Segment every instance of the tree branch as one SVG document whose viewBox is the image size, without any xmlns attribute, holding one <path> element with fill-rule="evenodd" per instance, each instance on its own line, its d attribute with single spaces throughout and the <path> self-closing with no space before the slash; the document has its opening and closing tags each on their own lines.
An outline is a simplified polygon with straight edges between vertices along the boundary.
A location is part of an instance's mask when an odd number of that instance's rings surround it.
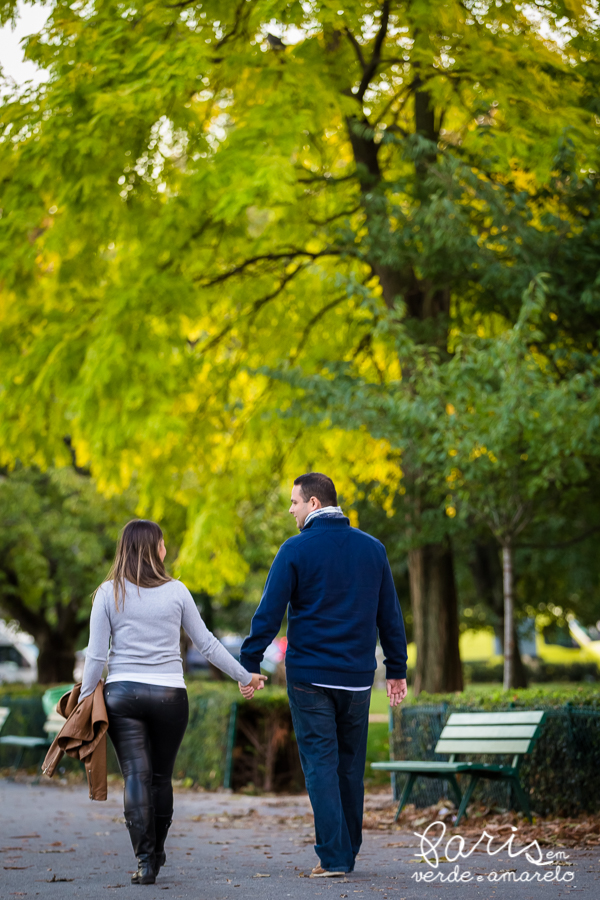
<svg viewBox="0 0 600 900">
<path fill-rule="evenodd" d="M 253 317 L 266 303 L 277 297 L 286 286 L 297 274 L 305 269 L 307 265 L 299 265 L 293 272 L 289 273 L 282 278 L 277 288 L 269 294 L 253 302 L 252 307 L 246 314 Z M 233 320 L 221 329 L 221 331 L 207 342 L 199 351 L 202 354 L 207 352 L 215 346 L 230 332 L 234 325 Z"/>
<path fill-rule="evenodd" d="M 221 48 L 228 40 L 236 35 L 241 21 L 245 18 L 243 12 L 245 10 L 251 11 L 250 10 L 245 1 L 246 0 L 241 0 L 235 12 L 235 18 L 234 25 L 231 31 L 225 34 L 216 44 L 216 48 Z M 245 17 L 248 18 L 248 12 Z"/>
<path fill-rule="evenodd" d="M 413 81 L 407 85 L 403 85 L 402 89 L 397 92 L 387 103 L 375 121 L 375 125 L 382 121 L 385 116 L 394 103 L 401 98 L 404 93 L 409 94 L 413 89 L 415 82 Z"/>
<path fill-rule="evenodd" d="M 362 204 L 359 204 L 350 210 L 343 210 L 334 214 L 328 218 L 323 220 L 319 220 L 307 217 L 308 222 L 319 227 L 324 227 L 342 217 L 352 215 L 358 212 L 362 209 Z"/>
<path fill-rule="evenodd" d="M 599 524 L 585 531 L 580 535 L 574 538 L 562 542 L 552 543 L 523 543 L 514 545 L 516 549 L 526 548 L 539 549 L 558 549 L 570 546 L 579 543 L 600 530 L 600 524 Z"/>
<path fill-rule="evenodd" d="M 205 282 L 202 287 L 210 287 L 222 283 L 230 278 L 243 273 L 248 267 L 259 262 L 275 262 L 286 259 L 292 260 L 299 257 L 306 257 L 312 260 L 325 256 L 339 256 L 342 250 L 329 249 L 313 253 L 303 250 L 294 249 L 294 250 L 259 255 L 249 258 L 232 269 Z M 201 276 L 193 280 L 197 281 L 200 280 Z"/>
<path fill-rule="evenodd" d="M 331 175 L 313 175 L 309 178 L 298 178 L 298 183 L 303 184 L 307 184 L 319 182 L 324 182 L 329 184 L 334 183 L 332 184 L 340 183 L 355 179 L 355 173 L 351 173 L 347 175 L 339 177 L 335 177 Z M 308 171 L 310 170 L 303 169 L 303 171 Z"/>
<path fill-rule="evenodd" d="M 357 94 L 355 96 L 361 104 L 371 80 L 375 74 L 381 61 L 381 51 L 387 32 L 389 20 L 390 8 L 390 0 L 384 0 L 382 8 L 381 23 L 375 39 L 373 50 L 370 61 L 364 68 L 364 73 Z"/>
<path fill-rule="evenodd" d="M 352 32 L 347 28 L 343 30 L 355 51 L 357 58 L 362 69 L 364 74 L 366 67 L 366 63 L 362 51 L 361 45 L 357 40 Z"/>
<path fill-rule="evenodd" d="M 295 352 L 290 355 L 290 362 L 294 362 L 298 357 L 305 344 L 312 329 L 326 314 L 330 310 L 348 298 L 345 293 L 343 296 L 336 298 L 327 304 L 314 314 L 305 327 L 302 335 Z"/>
</svg>

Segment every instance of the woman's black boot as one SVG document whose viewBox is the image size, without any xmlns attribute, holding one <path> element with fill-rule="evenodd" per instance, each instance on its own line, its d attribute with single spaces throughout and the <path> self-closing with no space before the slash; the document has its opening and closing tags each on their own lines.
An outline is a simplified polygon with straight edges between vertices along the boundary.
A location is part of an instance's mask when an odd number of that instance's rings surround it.
<svg viewBox="0 0 600 900">
<path fill-rule="evenodd" d="M 126 823 L 132 844 L 138 863 L 138 870 L 131 878 L 132 884 L 154 884 L 156 879 L 155 866 L 155 835 L 154 812 L 153 807 L 140 807 L 125 814 Z"/>
<path fill-rule="evenodd" d="M 164 847 L 168 831 L 172 823 L 172 816 L 161 816 L 155 815 L 154 819 L 155 823 L 155 873 L 158 875 L 160 868 L 165 865 L 166 859 L 166 855 Z"/>
<path fill-rule="evenodd" d="M 155 845 L 155 871 L 157 875 L 161 867 L 165 865 L 166 859 L 166 855 L 164 847 L 168 831 L 172 823 L 172 816 L 155 816 L 155 834 L 156 838 Z"/>
</svg>

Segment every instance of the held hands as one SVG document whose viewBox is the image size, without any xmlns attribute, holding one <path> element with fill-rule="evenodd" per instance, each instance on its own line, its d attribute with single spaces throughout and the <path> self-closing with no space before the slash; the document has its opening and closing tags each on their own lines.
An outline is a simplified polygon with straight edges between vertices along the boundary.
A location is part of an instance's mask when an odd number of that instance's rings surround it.
<svg viewBox="0 0 600 900">
<path fill-rule="evenodd" d="M 269 678 L 261 674 L 253 673 L 251 682 L 246 686 L 244 686 L 238 682 L 239 689 L 242 695 L 245 699 L 252 699 L 255 690 L 260 690 L 264 688 L 264 682 Z"/>
<path fill-rule="evenodd" d="M 400 704 L 404 700 L 407 695 L 407 683 L 406 679 L 387 679 L 386 684 L 387 696 L 389 697 L 390 707 L 394 707 Z"/>
</svg>

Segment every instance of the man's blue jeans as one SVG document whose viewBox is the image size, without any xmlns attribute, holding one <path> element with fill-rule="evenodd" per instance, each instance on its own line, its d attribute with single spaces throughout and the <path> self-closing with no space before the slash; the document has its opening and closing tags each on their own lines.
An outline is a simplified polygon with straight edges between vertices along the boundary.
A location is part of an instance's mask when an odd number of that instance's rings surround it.
<svg viewBox="0 0 600 900">
<path fill-rule="evenodd" d="M 305 683 L 288 683 L 288 693 L 294 727 L 307 788 L 314 814 L 316 839 L 315 848 L 323 868 L 329 871 L 353 871 L 355 858 L 361 846 L 364 792 L 364 780 L 368 726 L 368 716 L 371 691 L 347 691 L 336 688 L 325 688 Z"/>
</svg>

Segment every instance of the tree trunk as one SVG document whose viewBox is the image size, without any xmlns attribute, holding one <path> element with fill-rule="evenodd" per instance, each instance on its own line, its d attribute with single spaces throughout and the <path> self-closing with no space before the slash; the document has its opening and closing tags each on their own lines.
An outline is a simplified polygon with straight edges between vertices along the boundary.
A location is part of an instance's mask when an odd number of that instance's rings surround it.
<svg viewBox="0 0 600 900">
<path fill-rule="evenodd" d="M 415 695 L 423 691 L 432 693 L 463 690 L 463 676 L 460 658 L 457 602 L 451 546 L 448 542 L 418 546 L 409 552 L 409 571 L 417 660 L 414 688 Z"/>
<path fill-rule="evenodd" d="M 42 684 L 73 683 L 73 673 L 75 662 L 75 641 L 55 632 L 49 631 L 33 634 L 39 649 L 38 664 L 38 683 Z"/>
<path fill-rule="evenodd" d="M 188 666 L 187 657 L 188 651 L 192 645 L 192 641 L 182 627 L 180 630 L 180 652 L 182 660 L 182 665 L 184 674 L 188 672 Z"/>
<path fill-rule="evenodd" d="M 503 565 L 504 620 L 504 669 L 503 686 L 505 691 L 515 687 L 514 680 L 514 659 L 516 642 L 515 638 L 513 586 L 514 582 L 512 545 L 505 544 L 502 551 Z"/>
<path fill-rule="evenodd" d="M 211 595 L 203 591 L 196 592 L 191 592 L 195 603 L 199 607 L 202 618 L 208 630 L 214 632 L 215 625 L 214 620 L 214 609 Z"/>
<path fill-rule="evenodd" d="M 479 600 L 491 611 L 494 619 L 494 630 L 504 654 L 504 623 L 503 572 L 499 559 L 498 545 L 494 540 L 484 541 L 478 540 L 473 545 L 473 550 L 470 560 L 470 566 Z M 513 672 L 513 687 L 527 687 L 528 681 L 528 674 L 521 657 L 516 627 L 513 622 L 514 639 Z"/>
<path fill-rule="evenodd" d="M 528 685 L 529 676 L 526 668 L 521 656 L 516 625 L 513 619 L 513 653 L 512 676 L 512 681 L 511 688 L 526 688 Z M 502 619 L 502 631 L 501 642 L 502 652 L 504 655 L 504 616 Z"/>
<path fill-rule="evenodd" d="M 451 546 L 447 541 L 414 549 L 409 555 L 410 584 L 417 651 L 417 670 L 415 691 L 440 692 L 462 690 L 463 681 L 458 642 L 458 615 Z M 447 345 L 447 316 L 449 311 L 450 293 L 446 288 L 420 282 L 412 267 L 394 266 L 375 252 L 370 262 L 380 282 L 384 301 L 389 309 L 394 309 L 399 299 L 405 300 L 416 338 L 437 343 L 444 352 Z M 391 234 L 391 226 L 383 203 L 376 193 L 384 185 L 378 157 L 380 145 L 375 143 L 373 129 L 365 119 L 350 116 L 347 121 L 348 134 L 357 170 L 368 227 L 377 233 L 387 227 Z M 433 142 L 438 140 L 433 103 L 425 91 L 417 91 L 415 99 L 415 131 Z M 426 178 L 428 166 L 435 158 L 420 159 L 417 169 L 417 180 L 420 184 Z"/>
</svg>

